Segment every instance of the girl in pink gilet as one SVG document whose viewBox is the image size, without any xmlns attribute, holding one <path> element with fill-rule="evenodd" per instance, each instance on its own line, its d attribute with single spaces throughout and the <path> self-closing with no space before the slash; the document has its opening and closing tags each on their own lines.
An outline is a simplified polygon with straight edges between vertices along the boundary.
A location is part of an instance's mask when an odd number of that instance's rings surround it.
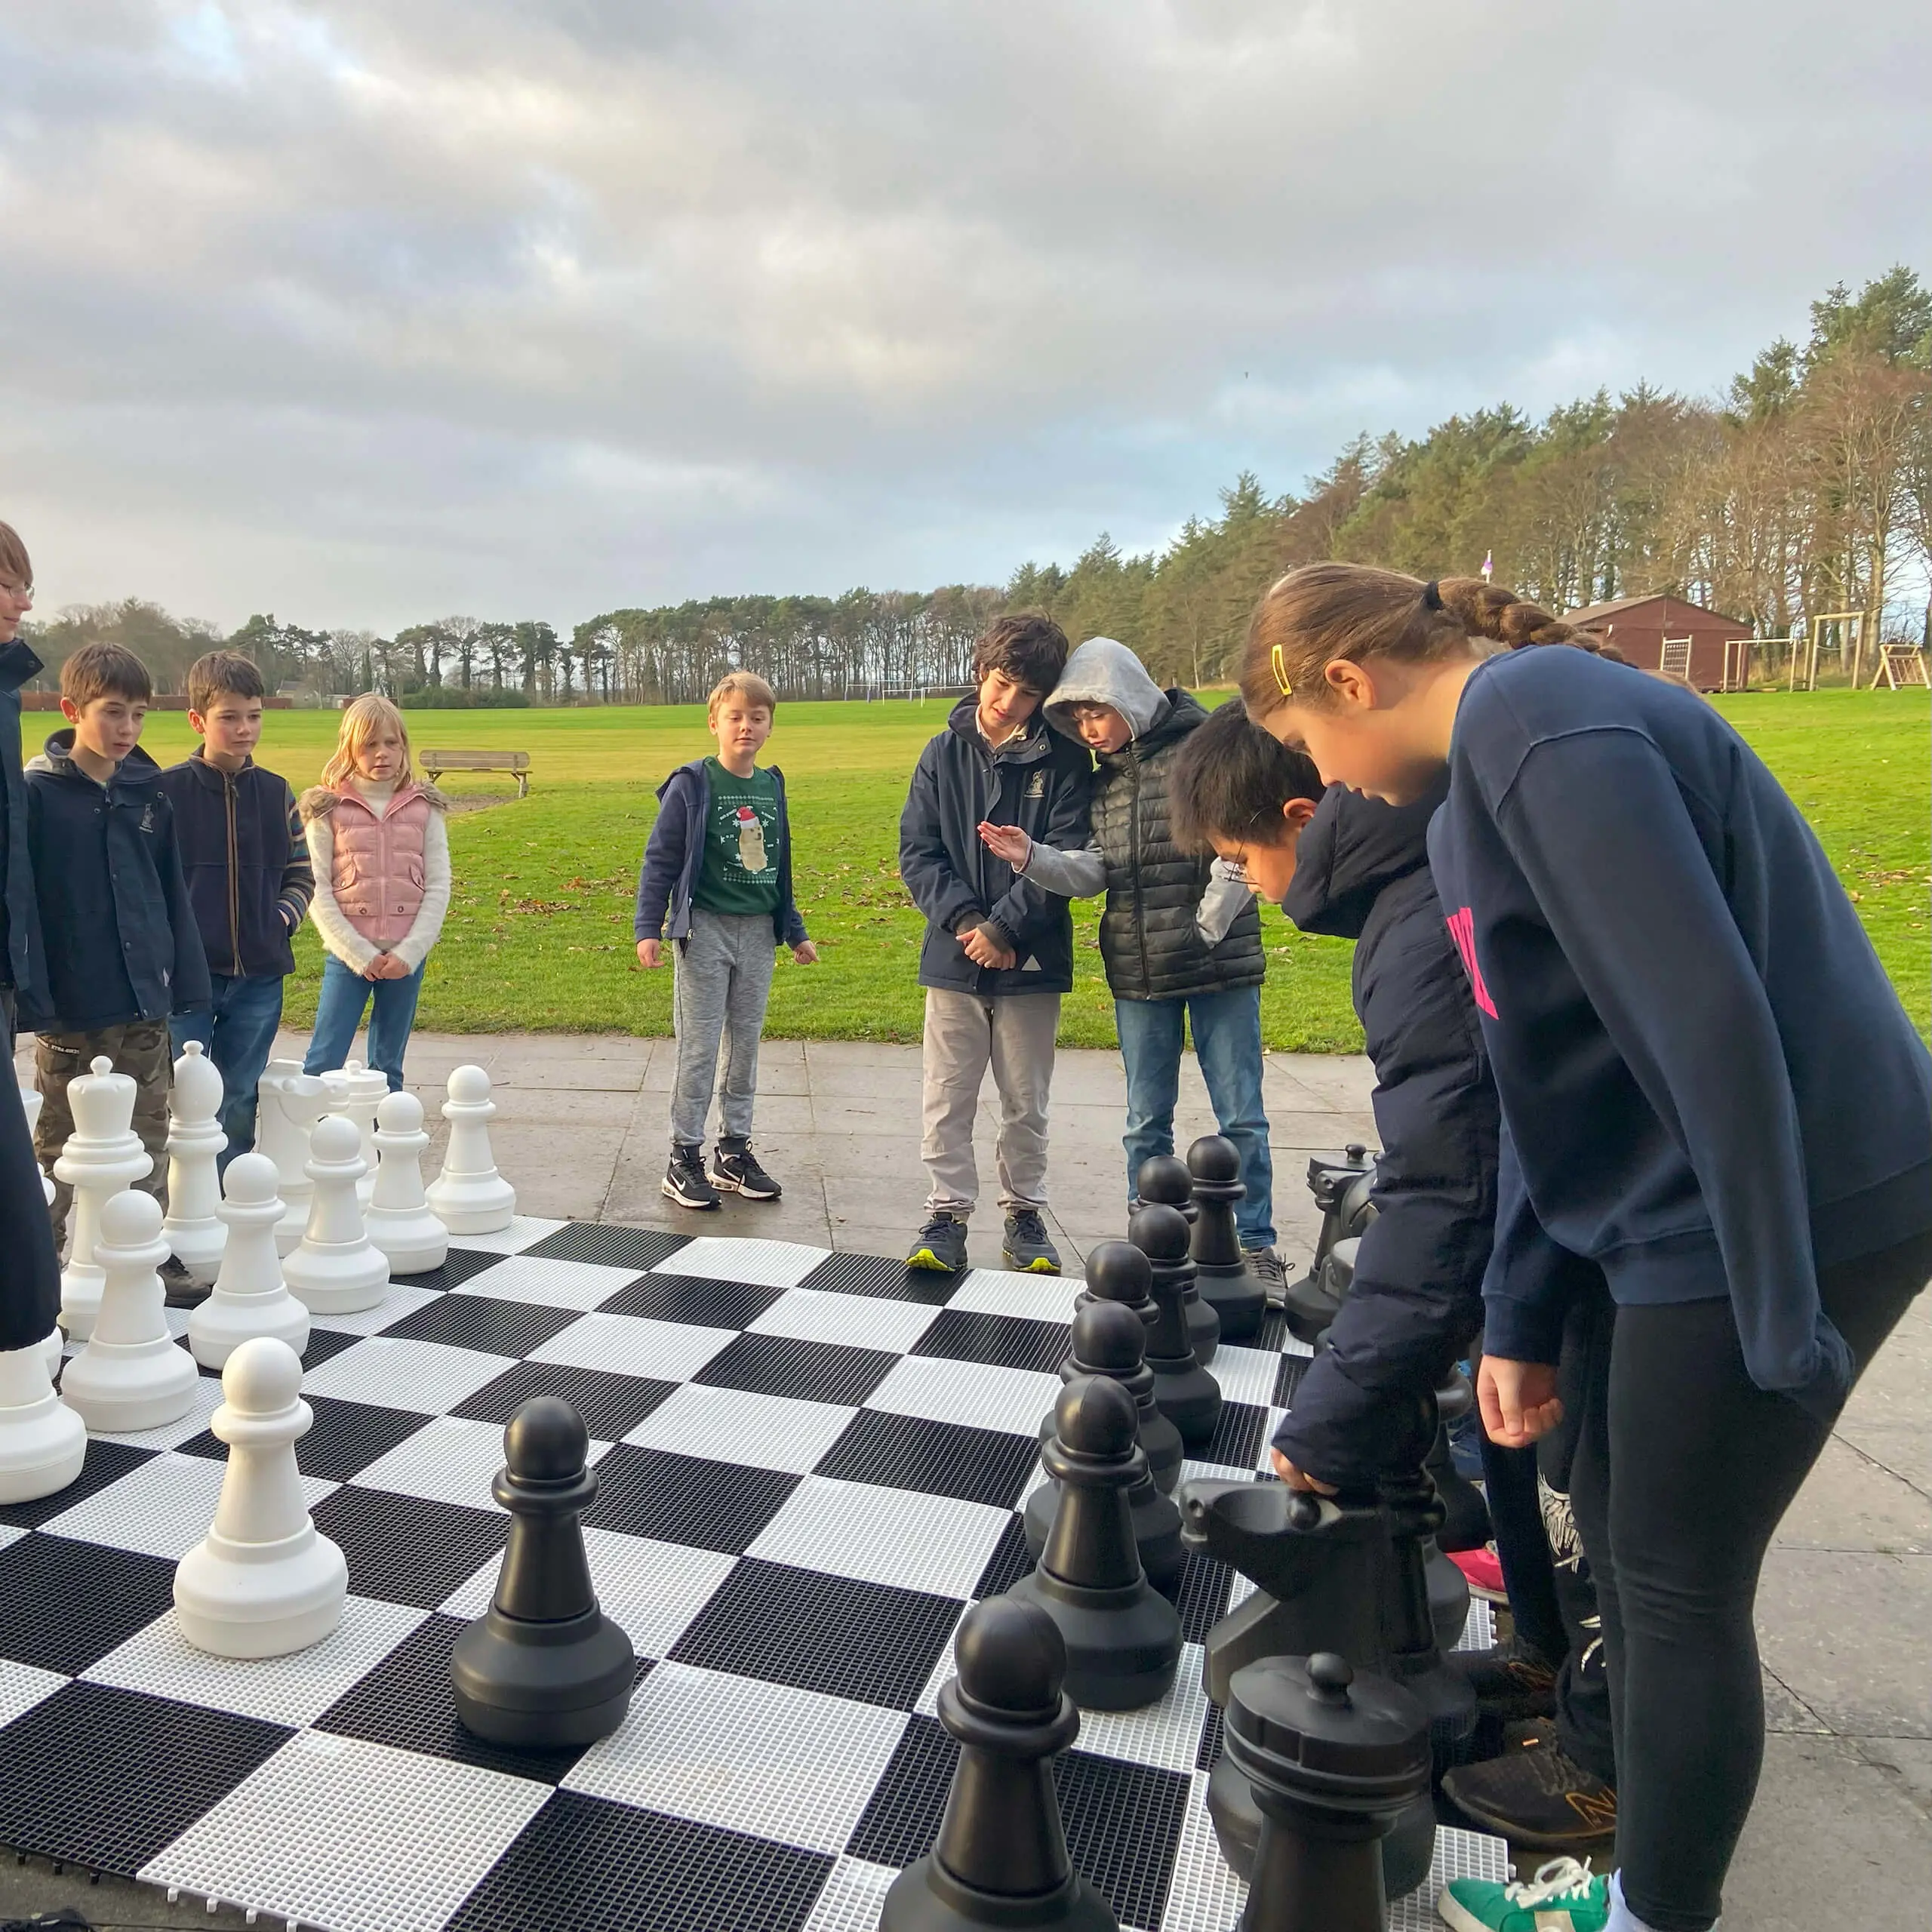
<svg viewBox="0 0 1932 1932">
<path fill-rule="evenodd" d="M 386 1074 L 392 1091 L 402 1088 L 404 1054 L 416 1011 L 426 959 L 439 936 L 451 892 L 444 797 L 413 776 L 406 724 L 398 708 L 383 696 L 367 693 L 345 708 L 337 750 L 322 771 L 322 782 L 299 801 L 317 884 L 309 912 L 327 949 L 315 1029 L 303 1070 L 312 1074 L 343 1067 L 367 1007 L 371 1007 L 367 1060 Z"/>
</svg>

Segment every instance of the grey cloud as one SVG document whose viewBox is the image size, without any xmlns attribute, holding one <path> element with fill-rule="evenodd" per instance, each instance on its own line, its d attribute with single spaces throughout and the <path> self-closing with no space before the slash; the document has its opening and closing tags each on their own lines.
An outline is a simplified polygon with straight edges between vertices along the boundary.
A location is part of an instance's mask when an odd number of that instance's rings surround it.
<svg viewBox="0 0 1932 1932">
<path fill-rule="evenodd" d="M 27 528 L 52 601 L 141 591 L 227 622 L 266 605 L 312 623 L 393 625 L 450 605 L 570 620 L 612 604 L 739 590 L 998 577 L 1025 555 L 1068 556 L 1105 525 L 1124 544 L 1157 543 L 1243 464 L 1287 487 L 1359 427 L 1407 429 L 1501 395 L 1537 408 L 1602 382 L 1714 385 L 1831 281 L 1927 257 L 1926 11 L 1912 0 L 1827 11 L 1795 0 L 1633 0 L 1587 9 L 1503 0 L 1037 0 L 1025 7 L 885 0 L 721 5 L 413 0 L 311 7 L 29 0 L 1 22 L 0 511 Z"/>
</svg>

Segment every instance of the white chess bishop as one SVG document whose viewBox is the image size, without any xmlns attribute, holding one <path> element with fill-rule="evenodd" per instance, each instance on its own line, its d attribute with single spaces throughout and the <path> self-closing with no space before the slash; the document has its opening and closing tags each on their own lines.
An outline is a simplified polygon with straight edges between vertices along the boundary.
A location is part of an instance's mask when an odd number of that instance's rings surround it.
<svg viewBox="0 0 1932 1932">
<path fill-rule="evenodd" d="M 231 1162 L 225 1177 L 226 1198 L 217 1211 L 225 1227 L 226 1248 L 212 1292 L 189 1316 L 188 1335 L 191 1353 L 202 1366 L 220 1370 L 242 1343 L 262 1335 L 279 1340 L 300 1355 L 306 1347 L 310 1329 L 309 1310 L 288 1291 L 275 1234 L 285 1206 L 277 1195 L 275 1164 L 263 1155 L 247 1152 Z"/>
<path fill-rule="evenodd" d="M 278 1192 L 285 1204 L 285 1214 L 276 1234 L 281 1253 L 288 1254 L 302 1238 L 309 1217 L 311 1183 L 306 1173 L 312 1129 L 328 1109 L 328 1095 L 322 1078 L 303 1073 L 298 1061 L 270 1060 L 258 1088 L 257 1133 L 255 1150 L 273 1160 L 278 1172 Z"/>
<path fill-rule="evenodd" d="M 294 1444 L 312 1426 L 312 1411 L 299 1395 L 303 1369 L 289 1346 L 271 1337 L 257 1337 L 237 1346 L 222 1373 L 224 1400 L 211 1418 L 211 1431 L 229 1446 L 226 1474 L 213 1524 L 205 1539 L 183 1557 L 177 1569 L 174 1591 L 177 1623 L 186 1641 L 210 1654 L 232 1659 L 281 1656 L 319 1641 L 338 1627 L 346 1601 L 348 1571 L 340 1548 L 316 1532 L 303 1494 Z"/>
<path fill-rule="evenodd" d="M 220 1197 L 217 1162 L 227 1142 L 220 1118 L 224 1092 L 221 1075 L 198 1041 L 190 1041 L 174 1063 L 170 1100 L 168 1208 L 162 1230 L 172 1252 L 195 1281 L 205 1284 L 214 1281 L 220 1263 L 227 1232 L 217 1214 Z"/>
<path fill-rule="evenodd" d="M 306 1230 L 299 1245 L 288 1256 L 282 1270 L 287 1287 L 313 1314 L 342 1314 L 375 1307 L 389 1291 L 390 1269 L 386 1254 L 369 1238 L 356 1189 L 365 1168 L 360 1153 L 360 1137 L 353 1121 L 333 1114 L 318 1121 L 312 1134 L 312 1153 L 306 1170 L 312 1190 Z"/>
<path fill-rule="evenodd" d="M 192 1409 L 198 1377 L 192 1358 L 176 1345 L 165 1318 L 164 1293 L 157 1270 L 168 1256 L 159 1205 L 148 1195 L 128 1190 L 113 1196 L 101 1210 L 97 1254 L 105 1274 L 102 1300 L 87 1344 L 67 1367 L 61 1382 L 62 1398 L 94 1432 L 134 1432 L 177 1420 Z"/>
<path fill-rule="evenodd" d="M 387 1094 L 379 1105 L 375 1141 L 379 1159 L 374 1192 L 365 1217 L 369 1238 L 386 1254 L 392 1275 L 418 1275 L 441 1266 L 447 1259 L 450 1231 L 429 1208 L 420 1163 L 431 1138 L 422 1128 L 423 1107 L 416 1096 L 405 1091 Z"/>
<path fill-rule="evenodd" d="M 31 1501 L 64 1489 L 78 1476 L 85 1457 L 87 1429 L 80 1416 L 56 1396 L 41 1344 L 0 1354 L 0 1504 Z"/>
<path fill-rule="evenodd" d="M 40 1346 L 45 1360 L 48 1378 L 58 1375 L 63 1357 L 63 1331 L 57 1325 Z M 45 1099 L 35 1088 L 18 1088 L 30 1139 L 37 1125 Z M 39 1179 L 45 1201 L 51 1210 L 54 1196 L 54 1188 L 51 1180 L 43 1171 Z"/>
<path fill-rule="evenodd" d="M 94 1253 L 104 1204 L 151 1172 L 154 1163 L 131 1127 L 137 1089 L 132 1077 L 115 1072 L 107 1056 L 94 1057 L 88 1074 L 76 1076 L 68 1085 L 68 1100 L 75 1127 L 54 1164 L 54 1176 L 74 1189 L 75 1208 L 67 1263 L 62 1275 L 62 1325 L 75 1342 L 88 1339 L 100 1306 L 105 1276 Z"/>
<path fill-rule="evenodd" d="M 465 1065 L 454 1070 L 449 1077 L 442 1113 L 451 1128 L 442 1172 L 427 1190 L 428 1205 L 453 1235 L 476 1235 L 500 1231 L 509 1226 L 515 1212 L 515 1189 L 497 1171 L 491 1149 L 488 1124 L 496 1112 L 488 1075 L 481 1067 Z"/>
</svg>

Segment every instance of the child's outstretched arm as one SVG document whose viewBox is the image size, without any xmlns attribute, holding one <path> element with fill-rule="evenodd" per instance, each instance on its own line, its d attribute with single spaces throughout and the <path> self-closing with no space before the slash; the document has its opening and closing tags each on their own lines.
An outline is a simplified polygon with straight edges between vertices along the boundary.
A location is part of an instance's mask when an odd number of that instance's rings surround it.
<svg viewBox="0 0 1932 1932">
<path fill-rule="evenodd" d="M 1091 841 L 1084 849 L 1064 851 L 1033 841 L 1023 829 L 981 823 L 978 835 L 988 849 L 1048 892 L 1069 899 L 1097 897 L 1105 890 L 1105 865 L 1097 845 Z"/>
</svg>

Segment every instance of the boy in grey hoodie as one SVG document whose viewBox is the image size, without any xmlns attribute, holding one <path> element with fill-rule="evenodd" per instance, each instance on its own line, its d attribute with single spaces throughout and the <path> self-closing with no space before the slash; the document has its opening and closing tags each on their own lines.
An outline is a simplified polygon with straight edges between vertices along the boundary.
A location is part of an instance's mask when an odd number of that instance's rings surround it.
<svg viewBox="0 0 1932 1932">
<path fill-rule="evenodd" d="M 1208 715 L 1189 692 L 1158 688 L 1133 651 L 1113 639 L 1095 637 L 1075 649 L 1044 709 L 1051 726 L 1097 754 L 1090 844 L 1081 851 L 1054 850 L 1013 827 L 982 826 L 988 847 L 1046 891 L 1072 898 L 1106 894 L 1099 931 L 1103 961 L 1115 1001 L 1129 1098 L 1124 1145 L 1130 1207 L 1140 1164 L 1174 1149 L 1173 1123 L 1187 1027 L 1221 1131 L 1238 1149 L 1246 1195 L 1237 1217 L 1251 1271 L 1277 1300 L 1283 1279 L 1272 1219 L 1272 1163 L 1263 1098 L 1259 990 L 1266 971 L 1259 917 L 1250 889 L 1224 863 L 1181 848 L 1168 831 L 1167 771 L 1175 749 Z"/>
</svg>

